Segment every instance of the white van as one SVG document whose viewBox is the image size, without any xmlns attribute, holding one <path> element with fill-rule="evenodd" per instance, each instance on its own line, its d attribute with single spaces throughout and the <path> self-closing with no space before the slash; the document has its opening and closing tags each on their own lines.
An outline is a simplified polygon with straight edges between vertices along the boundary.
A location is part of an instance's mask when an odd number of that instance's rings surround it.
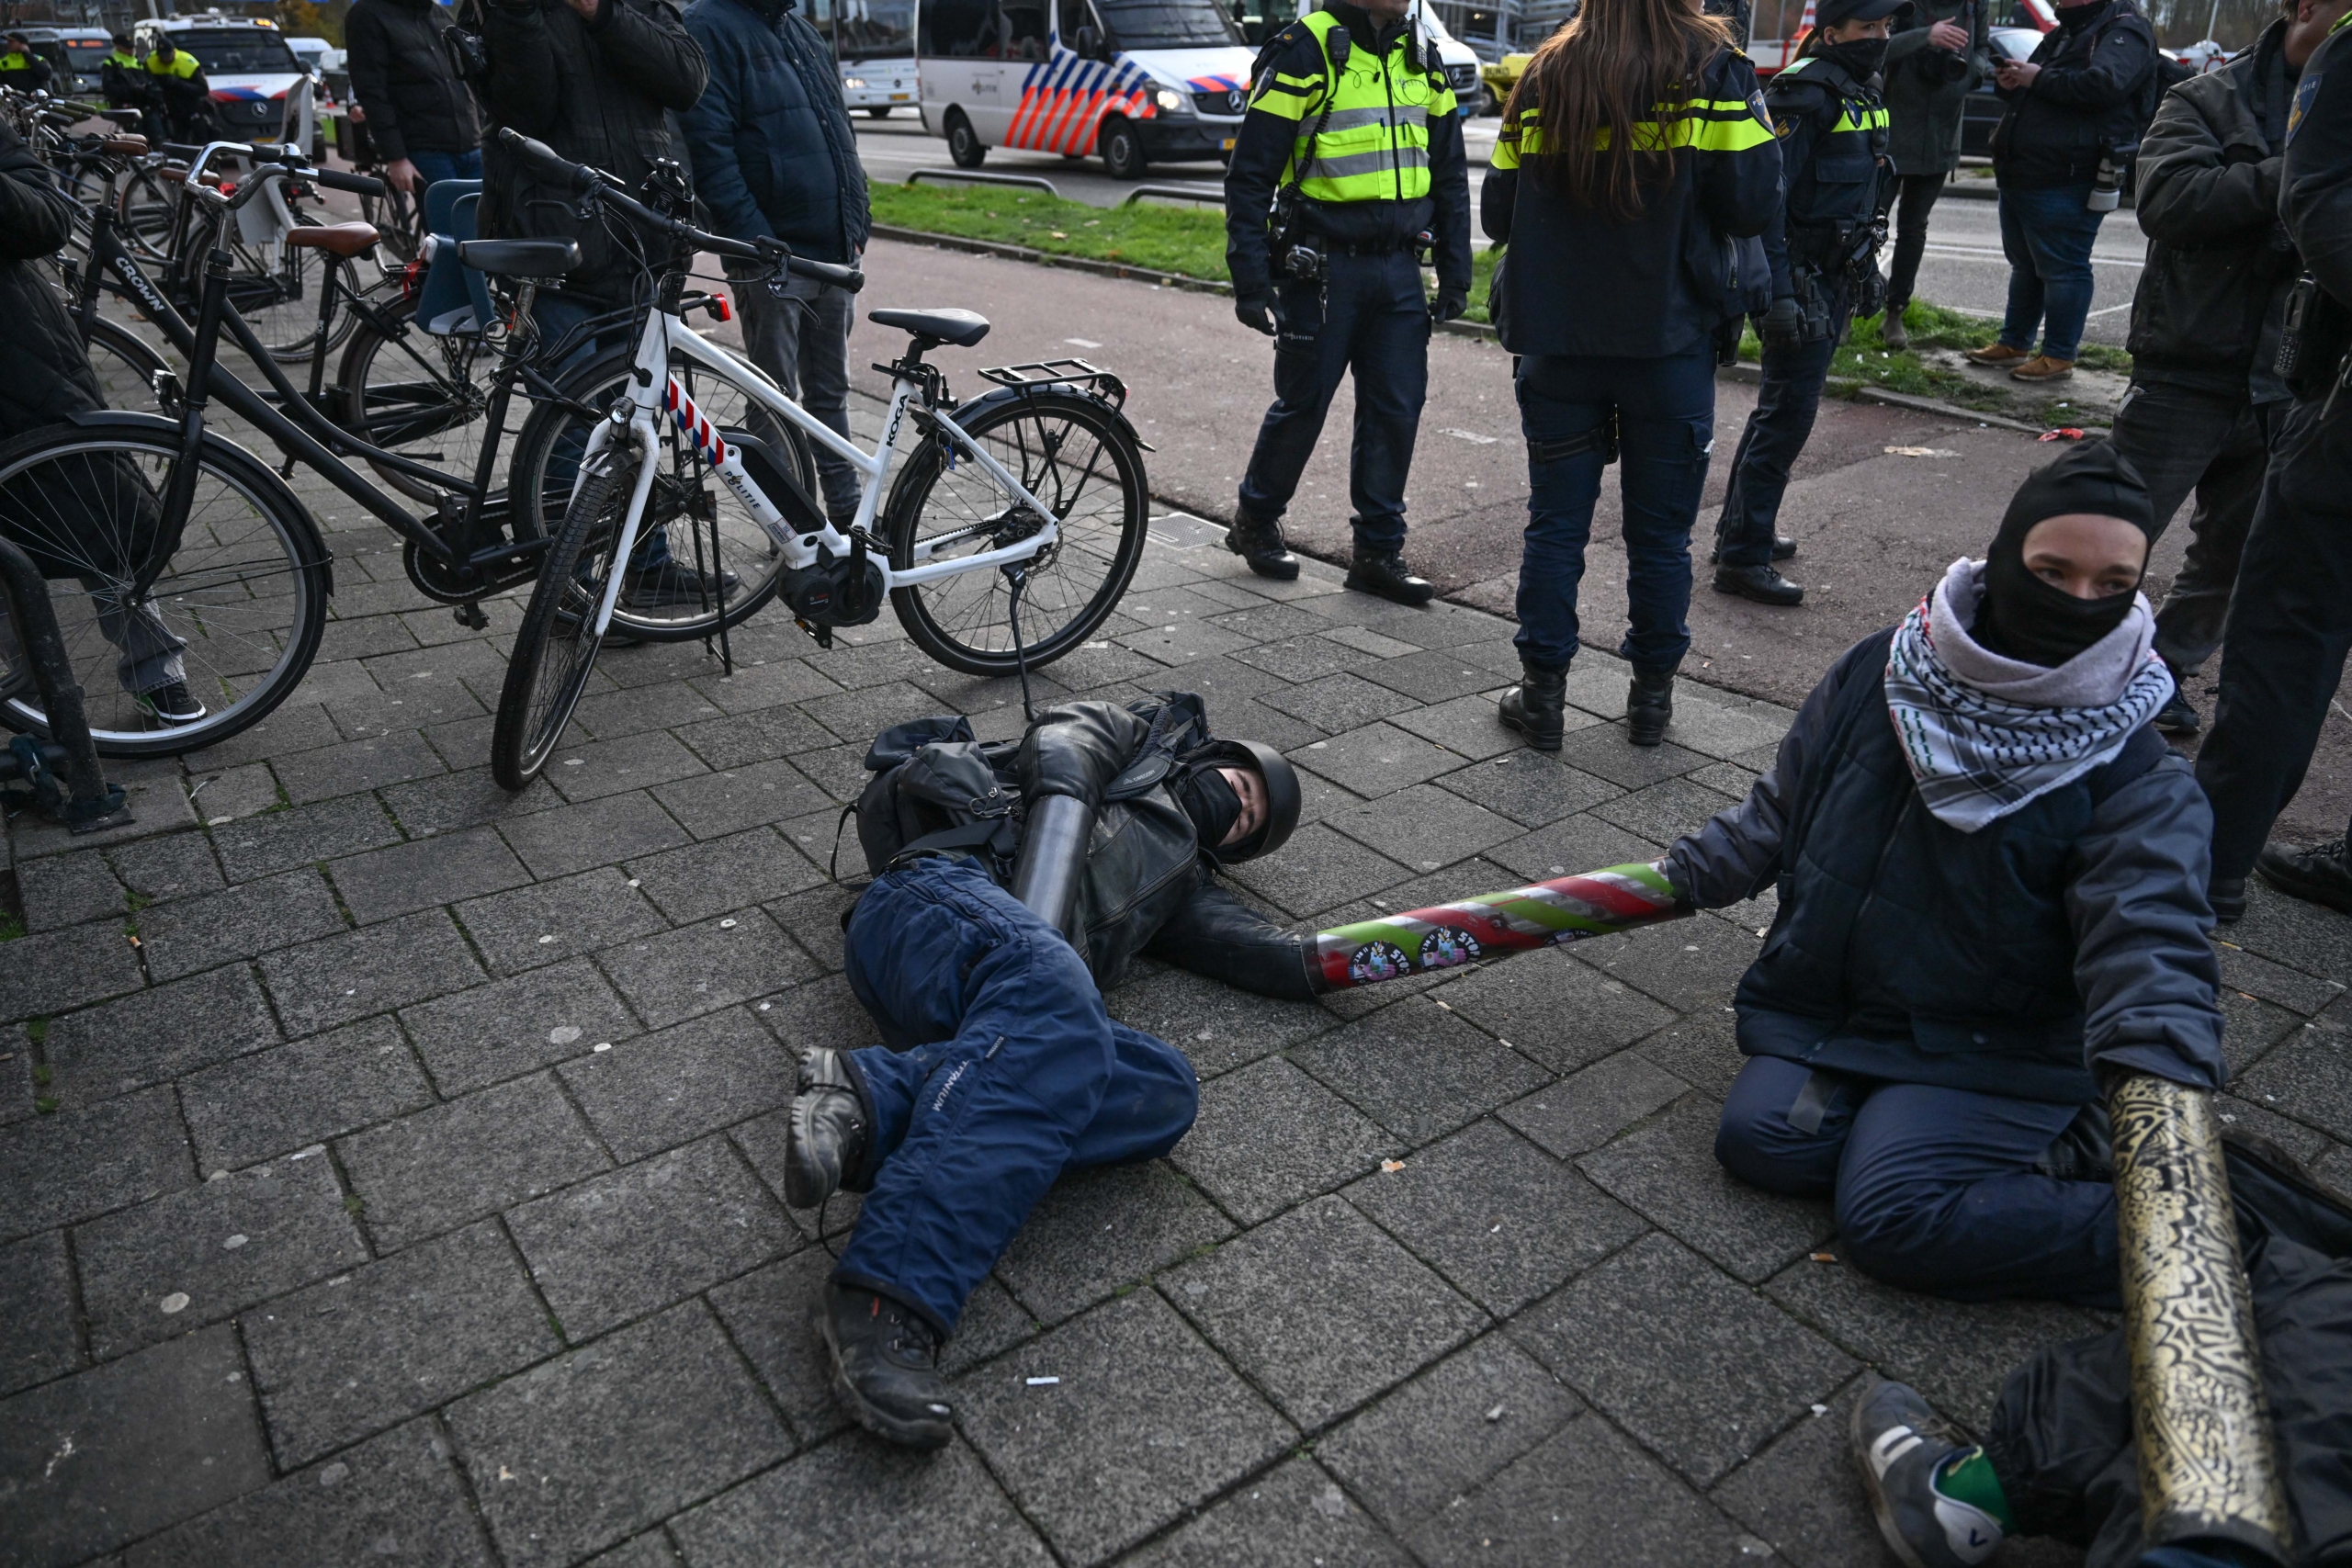
<svg viewBox="0 0 2352 1568">
<path fill-rule="evenodd" d="M 808 13 L 810 20 L 832 45 L 845 107 L 879 120 L 899 108 L 917 108 L 917 64 L 914 55 L 916 0 L 814 0 Z"/>
<path fill-rule="evenodd" d="M 1139 178 L 1148 164 L 1216 160 L 1230 152 L 1245 111 L 1252 51 L 1218 0 L 921 0 L 917 48 L 922 123 L 928 131 L 945 138 L 956 164 L 978 167 L 991 146 L 1054 152 L 1074 158 L 1098 152 L 1114 178 Z"/>
</svg>

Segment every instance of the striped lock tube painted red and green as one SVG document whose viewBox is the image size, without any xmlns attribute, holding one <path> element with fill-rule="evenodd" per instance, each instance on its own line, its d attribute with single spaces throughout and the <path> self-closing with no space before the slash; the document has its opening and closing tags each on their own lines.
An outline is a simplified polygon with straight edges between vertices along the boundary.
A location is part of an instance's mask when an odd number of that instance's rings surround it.
<svg viewBox="0 0 2352 1568">
<path fill-rule="evenodd" d="M 1361 922 L 1317 933 L 1317 959 L 1325 989 L 1351 988 L 1622 931 L 1682 916 L 1660 865 L 1637 862 Z"/>
</svg>

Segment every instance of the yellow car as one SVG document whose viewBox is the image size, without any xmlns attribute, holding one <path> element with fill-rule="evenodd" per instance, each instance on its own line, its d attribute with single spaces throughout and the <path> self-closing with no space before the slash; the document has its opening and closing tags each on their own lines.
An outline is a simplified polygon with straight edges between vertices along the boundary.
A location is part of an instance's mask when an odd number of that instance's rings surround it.
<svg viewBox="0 0 2352 1568">
<path fill-rule="evenodd" d="M 1481 66 L 1481 76 L 1490 96 L 1487 112 L 1498 114 L 1532 58 L 1532 52 L 1514 52 L 1503 56 L 1498 62 Z"/>
</svg>

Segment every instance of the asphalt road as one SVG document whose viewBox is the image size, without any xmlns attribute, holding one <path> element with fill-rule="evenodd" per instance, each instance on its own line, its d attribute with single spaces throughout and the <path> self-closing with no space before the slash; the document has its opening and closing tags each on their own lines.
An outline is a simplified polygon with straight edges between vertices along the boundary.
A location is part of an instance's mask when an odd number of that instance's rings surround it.
<svg viewBox="0 0 2352 1568">
<path fill-rule="evenodd" d="M 1702 576 L 1690 613 L 1694 640 L 1683 673 L 1744 694 L 1794 705 L 1844 647 L 1905 613 L 1958 556 L 1981 554 L 2016 484 L 2052 453 L 2028 436 L 1955 417 L 1830 400 L 1795 471 L 1780 523 L 1803 547 L 1787 573 L 1809 589 L 1804 607 L 1778 611 L 1711 592 Z M 1267 342 L 1237 324 L 1223 297 L 901 243 L 877 241 L 868 253 L 863 308 L 965 306 L 989 317 L 995 329 L 978 350 L 934 355 L 958 391 L 970 392 L 976 368 L 1076 353 L 1126 378 L 1131 418 L 1154 450 L 1148 459 L 1153 492 L 1187 513 L 1226 523 L 1271 385 Z M 1409 487 L 1410 558 L 1451 597 L 1509 615 L 1512 609 L 1528 486 L 1507 356 L 1491 344 L 1442 335 L 1431 341 L 1429 396 Z M 1343 559 L 1350 541 L 1346 437 L 1352 418 L 1351 392 L 1341 389 L 1287 524 L 1296 544 L 1324 559 Z M 2328 720 L 2318 758 L 2283 830 L 2312 840 L 2340 832 L 2352 801 L 2352 689 Z M 1582 592 L 1585 640 L 1612 652 L 1625 623 L 1621 508 L 1613 476 L 1603 483 Z M 1728 457 L 1754 400 L 1749 387 L 1718 382 L 1716 456 L 1698 530 L 1704 548 L 1724 488 Z M 2159 543 L 2147 587 L 2153 598 L 2169 585 L 2188 539 L 2185 519 Z M 897 348 L 888 336 L 862 322 L 853 342 L 852 366 L 863 367 Z M 2191 698 L 2210 718 L 2211 687 L 2193 681 Z M 882 378 L 861 368 L 860 389 L 879 395 Z M 1219 548 L 1214 531 L 1196 530 L 1199 547 Z"/>
<path fill-rule="evenodd" d="M 2005 303 L 2008 269 L 2001 250 L 1996 202 L 1951 197 L 1937 205 L 1929 227 L 1930 238 L 1917 291 L 1921 299 L 1980 314 L 1998 316 Z M 2103 227 L 2093 257 L 2098 289 L 2086 332 L 2089 340 L 2120 345 L 2124 340 L 2130 302 L 2147 245 L 2128 209 L 2112 216 Z M 859 117 L 856 121 L 862 160 L 872 179 L 899 181 L 918 168 L 951 168 L 944 141 L 925 134 L 916 118 L 901 110 L 884 122 Z M 1108 207 L 1123 201 L 1135 186 L 1104 175 L 1100 160 L 991 149 L 983 173 L 1039 175 L 1052 181 L 1064 197 Z M 1149 183 L 1184 186 L 1213 193 L 1220 190 L 1221 168 L 1216 162 L 1154 166 L 1146 177 Z M 1467 132 L 1475 178 L 1482 179 L 1498 119 L 1471 120 Z"/>
</svg>

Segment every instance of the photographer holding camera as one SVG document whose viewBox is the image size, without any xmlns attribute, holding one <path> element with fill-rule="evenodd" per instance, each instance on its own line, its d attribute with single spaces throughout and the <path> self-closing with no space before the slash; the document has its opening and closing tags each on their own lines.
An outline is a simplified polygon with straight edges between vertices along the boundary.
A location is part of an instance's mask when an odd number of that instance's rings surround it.
<svg viewBox="0 0 2352 1568">
<path fill-rule="evenodd" d="M 1927 237 L 1930 212 L 1960 158 L 1964 104 L 1969 93 L 1992 73 L 1988 52 L 1987 10 L 1984 0 L 1914 0 L 1910 9 L 1895 17 L 1883 73 L 1882 95 L 1890 117 L 1889 156 L 1896 183 L 1894 243 L 1881 338 L 1890 350 L 1909 346 L 1902 313 L 1911 299 Z"/>
</svg>

